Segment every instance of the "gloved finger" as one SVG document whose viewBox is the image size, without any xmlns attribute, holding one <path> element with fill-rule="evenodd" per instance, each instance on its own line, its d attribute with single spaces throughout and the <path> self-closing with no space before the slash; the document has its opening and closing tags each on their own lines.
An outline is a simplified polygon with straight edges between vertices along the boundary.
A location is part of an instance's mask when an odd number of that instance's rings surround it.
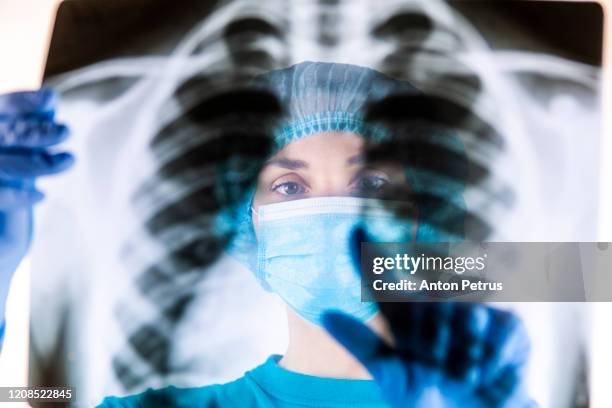
<svg viewBox="0 0 612 408">
<path fill-rule="evenodd" d="M 34 178 L 40 176 L 55 174 L 63 171 L 71 167 L 74 162 L 74 155 L 65 152 L 54 154 L 48 152 L 44 150 L 18 149 L 0 149 L 0 178 L 10 179 L 27 178 Z"/>
<path fill-rule="evenodd" d="M 454 312 L 454 304 L 449 302 L 435 303 L 420 303 L 401 304 L 406 311 L 405 323 L 401 325 L 396 323 L 392 324 L 393 330 L 398 346 L 405 350 L 407 355 L 412 354 L 412 357 L 423 363 L 433 367 L 441 368 L 447 359 L 452 338 L 452 319 Z M 393 315 L 399 315 L 398 311 Z M 399 316 L 392 320 L 398 320 Z"/>
<path fill-rule="evenodd" d="M 399 348 L 405 350 L 411 347 L 413 338 L 411 335 L 414 331 L 409 328 L 409 322 L 414 322 L 414 316 L 410 316 L 414 309 L 406 310 L 409 306 L 398 303 L 389 304 L 385 303 L 379 303 L 379 309 L 387 320 L 397 341 L 400 343 Z M 369 239 L 364 228 L 358 227 L 353 230 L 350 239 L 350 245 L 351 257 L 355 271 L 364 279 L 374 279 L 370 274 L 361 275 L 361 245 Z M 342 318 L 338 318 L 338 323 L 340 328 L 344 327 Z M 373 282 L 367 282 L 366 287 L 371 288 Z M 399 309 L 403 309 L 398 313 L 393 313 Z M 351 326 L 348 320 L 345 326 Z M 331 317 L 331 321 L 334 322 L 336 318 Z M 399 318 L 396 319 L 396 314 Z"/>
<path fill-rule="evenodd" d="M 449 345 L 451 333 L 451 326 L 450 321 L 453 309 L 453 304 L 449 302 L 439 303 L 409 302 L 404 303 L 394 302 L 378 303 L 379 309 L 386 319 L 393 333 L 396 348 L 408 359 L 415 359 L 431 366 L 441 366 L 445 361 Z M 350 238 L 351 255 L 355 270 L 359 271 L 361 266 L 361 244 L 368 241 L 367 233 L 363 228 L 357 227 L 353 232 Z M 367 273 L 363 278 L 371 277 Z M 371 282 L 367 287 L 372 287 Z"/>
<path fill-rule="evenodd" d="M 405 303 L 397 302 L 379 303 L 379 309 L 386 319 L 393 335 L 395 348 L 405 361 L 415 362 L 440 370 L 444 369 L 449 351 L 452 337 L 453 303 L 413 302 Z"/>
<path fill-rule="evenodd" d="M 17 147 L 44 148 L 58 144 L 66 140 L 69 135 L 69 130 L 67 126 L 47 120 L 17 118 L 13 120 L 0 121 L 0 147 Z"/>
<path fill-rule="evenodd" d="M 18 188 L 0 185 L 0 211 L 11 211 L 34 205 L 39 202 L 44 198 L 44 194 L 35 189 L 30 189 Z"/>
<path fill-rule="evenodd" d="M 485 342 L 488 331 L 490 320 L 489 308 L 478 304 L 459 303 L 454 309 L 452 321 L 452 327 L 451 342 L 446 362 L 446 371 L 455 378 L 468 383 L 475 385 L 480 377 L 480 365 L 484 354 Z"/>
<path fill-rule="evenodd" d="M 58 99 L 58 94 L 50 88 L 42 88 L 35 91 L 24 91 L 5 94 L 0 94 L 0 119 L 22 114 L 48 112 L 52 111 Z"/>
<path fill-rule="evenodd" d="M 528 402 L 526 395 L 517 395 L 521 391 L 519 387 L 523 376 L 520 369 L 513 364 L 504 368 L 494 380 L 487 383 L 487 385 L 479 387 L 476 392 L 480 400 L 484 402 L 485 406 L 497 407 L 510 406 L 527 406 L 525 405 L 516 405 L 512 404 L 508 405 L 509 400 Z"/>
<path fill-rule="evenodd" d="M 517 316 L 510 312 L 498 309 L 490 308 L 489 315 L 490 320 L 483 346 L 483 352 L 481 364 L 481 383 L 485 385 L 494 380 L 504 368 L 505 366 L 512 365 L 518 367 L 525 367 L 530 350 L 530 344 L 526 329 L 523 323 Z"/>
</svg>

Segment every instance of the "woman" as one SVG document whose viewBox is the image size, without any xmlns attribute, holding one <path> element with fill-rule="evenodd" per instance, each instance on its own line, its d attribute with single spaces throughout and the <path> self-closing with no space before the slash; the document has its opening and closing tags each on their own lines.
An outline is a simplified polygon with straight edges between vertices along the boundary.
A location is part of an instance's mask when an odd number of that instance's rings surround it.
<svg viewBox="0 0 612 408">
<path fill-rule="evenodd" d="M 108 397 L 102 402 L 101 407 L 177 406 L 296 407 L 459 406 L 528 406 L 521 382 L 528 347 L 519 321 L 508 313 L 477 305 L 433 304 L 398 304 L 391 314 L 389 307 L 361 301 L 359 276 L 355 271 L 351 242 L 366 233 L 380 241 L 446 240 L 425 225 L 397 221 L 380 202 L 369 197 L 396 185 L 410 185 L 410 174 L 397 165 L 385 163 L 374 166 L 365 162 L 364 151 L 367 146 L 388 139 L 391 130 L 365 121 L 363 115 L 365 106 L 395 93 L 418 92 L 410 85 L 393 80 L 372 70 L 351 65 L 305 62 L 286 69 L 270 72 L 257 80 L 256 84 L 272 91 L 287 108 L 287 116 L 274 133 L 276 150 L 261 172 L 255 189 L 244 209 L 239 232 L 229 251 L 252 270 L 263 287 L 279 295 L 288 306 L 289 344 L 284 356 L 272 356 L 263 364 L 231 383 L 189 389 L 165 388 L 123 398 Z"/>
</svg>

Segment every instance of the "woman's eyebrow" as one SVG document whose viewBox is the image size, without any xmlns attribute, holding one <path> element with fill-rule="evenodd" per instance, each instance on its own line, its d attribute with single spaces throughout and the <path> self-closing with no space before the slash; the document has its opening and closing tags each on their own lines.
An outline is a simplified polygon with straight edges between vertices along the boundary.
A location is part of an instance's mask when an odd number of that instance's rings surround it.
<svg viewBox="0 0 612 408">
<path fill-rule="evenodd" d="M 266 165 L 273 165 L 287 169 L 293 170 L 300 169 L 304 169 L 309 167 L 307 163 L 301 160 L 296 160 L 284 158 L 275 158 L 277 159 L 272 159 L 266 162 Z"/>
</svg>

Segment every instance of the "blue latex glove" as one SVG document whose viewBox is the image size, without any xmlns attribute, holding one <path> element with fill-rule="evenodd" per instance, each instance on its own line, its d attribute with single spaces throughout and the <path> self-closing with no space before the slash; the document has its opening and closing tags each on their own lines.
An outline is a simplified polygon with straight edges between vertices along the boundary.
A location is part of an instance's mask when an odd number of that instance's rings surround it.
<svg viewBox="0 0 612 408">
<path fill-rule="evenodd" d="M 380 338 L 368 327 L 355 319 L 337 312 L 328 312 L 324 318 L 324 325 L 328 332 L 363 364 L 378 384 L 384 397 L 391 407 L 526 407 L 535 406 L 526 394 L 523 382 L 524 372 L 530 347 L 525 328 L 519 318 L 513 314 L 479 304 L 452 302 L 379 303 L 379 308 L 393 333 L 394 345 L 389 345 Z M 354 254 L 358 254 L 357 244 L 365 240 L 362 232 L 355 236 Z"/>
<path fill-rule="evenodd" d="M 4 307 L 10 282 L 14 272 L 25 255 L 31 242 L 32 232 L 32 206 L 43 198 L 43 194 L 36 189 L 34 182 L 37 177 L 59 173 L 70 167 L 75 160 L 70 153 L 51 153 L 49 148 L 65 140 L 68 136 L 68 128 L 54 121 L 54 106 L 58 97 L 50 88 L 31 92 L 19 92 L 0 95 L 0 321 L 4 315 Z"/>
</svg>

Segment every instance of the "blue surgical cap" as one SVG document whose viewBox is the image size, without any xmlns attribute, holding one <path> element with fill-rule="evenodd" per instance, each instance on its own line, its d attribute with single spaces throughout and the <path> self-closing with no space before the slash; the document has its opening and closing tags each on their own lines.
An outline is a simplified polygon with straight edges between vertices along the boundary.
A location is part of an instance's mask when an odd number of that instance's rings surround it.
<svg viewBox="0 0 612 408">
<path fill-rule="evenodd" d="M 357 134 L 369 139 L 380 140 L 388 136 L 386 129 L 381 124 L 365 123 L 364 112 L 368 105 L 395 93 L 418 92 L 410 84 L 395 80 L 369 68 L 346 64 L 315 62 L 306 61 L 284 69 L 271 71 L 257 78 L 254 82 L 255 86 L 262 87 L 276 95 L 285 110 L 285 115 L 273 133 L 277 150 L 294 141 L 309 135 L 325 132 L 348 132 Z"/>
</svg>

